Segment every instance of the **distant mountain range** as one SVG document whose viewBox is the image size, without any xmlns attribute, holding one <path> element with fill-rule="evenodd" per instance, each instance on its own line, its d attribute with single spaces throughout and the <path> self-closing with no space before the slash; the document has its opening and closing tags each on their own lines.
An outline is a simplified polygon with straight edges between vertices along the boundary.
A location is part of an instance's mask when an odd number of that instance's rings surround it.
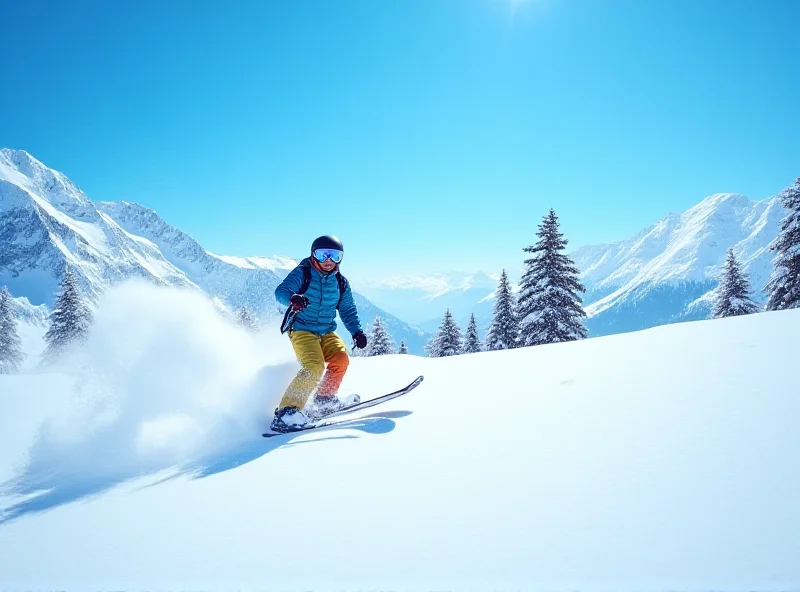
<svg viewBox="0 0 800 592">
<path fill-rule="evenodd" d="M 465 323 L 471 313 L 487 321 L 491 318 L 494 295 L 499 276 L 482 273 L 463 273 L 453 272 L 420 276 L 387 278 L 379 281 L 361 282 L 359 286 L 362 293 L 380 306 L 427 331 L 433 332 L 437 330 L 446 309 L 450 309 L 456 318 Z"/>
<path fill-rule="evenodd" d="M 69 265 L 85 292 L 93 300 L 111 285 L 133 277 L 145 278 L 155 283 L 201 290 L 213 298 L 222 309 L 234 311 L 245 304 L 263 319 L 275 318 L 283 311 L 274 298 L 274 288 L 296 264 L 295 260 L 284 257 L 235 257 L 219 255 L 207 251 L 192 237 L 167 223 L 154 211 L 132 202 L 93 202 L 64 175 L 47 167 L 25 151 L 2 149 L 0 153 L 0 285 L 7 285 L 16 300 L 16 308 L 21 318 L 31 322 L 41 321 L 44 309 L 35 305 L 52 306 L 65 265 Z M 430 336 L 377 307 L 362 295 L 355 295 L 365 330 L 369 330 L 375 317 L 381 316 L 396 341 L 405 340 L 410 352 L 422 354 L 424 346 Z"/>
</svg>

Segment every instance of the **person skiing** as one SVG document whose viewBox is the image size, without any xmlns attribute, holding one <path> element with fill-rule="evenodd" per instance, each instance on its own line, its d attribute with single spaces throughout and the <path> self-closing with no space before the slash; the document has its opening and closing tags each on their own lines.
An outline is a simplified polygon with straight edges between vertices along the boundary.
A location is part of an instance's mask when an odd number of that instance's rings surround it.
<svg viewBox="0 0 800 592">
<path fill-rule="evenodd" d="M 288 307 L 281 330 L 288 334 L 301 368 L 284 393 L 275 413 L 271 425 L 271 431 L 285 433 L 301 427 L 311 421 L 337 410 L 358 399 L 343 401 L 336 395 L 349 364 L 349 358 L 346 345 L 335 332 L 337 309 L 343 323 L 359 349 L 366 348 L 367 342 L 349 284 L 338 270 L 343 258 L 343 245 L 337 237 L 325 235 L 314 240 L 311 247 L 311 256 L 302 260 L 275 289 L 275 296 L 279 303 Z M 314 388 L 316 392 L 309 414 L 303 411 Z"/>
</svg>

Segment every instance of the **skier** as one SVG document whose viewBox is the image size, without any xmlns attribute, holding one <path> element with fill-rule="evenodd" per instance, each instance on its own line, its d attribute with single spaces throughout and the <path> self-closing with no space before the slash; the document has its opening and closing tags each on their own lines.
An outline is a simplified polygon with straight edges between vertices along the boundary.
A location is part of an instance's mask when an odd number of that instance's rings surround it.
<svg viewBox="0 0 800 592">
<path fill-rule="evenodd" d="M 346 328 L 352 336 L 357 347 L 363 349 L 367 344 L 349 284 L 339 271 L 343 255 L 343 245 L 337 237 L 325 235 L 313 240 L 310 257 L 302 260 L 287 276 L 275 290 L 276 299 L 283 305 L 288 307 L 281 332 L 287 332 L 298 360 L 302 367 L 288 387 L 275 411 L 271 426 L 271 431 L 285 433 L 298 428 L 317 418 L 340 409 L 353 401 L 342 401 L 336 394 L 350 362 L 346 345 L 334 331 L 337 325 L 335 321 L 337 309 Z M 311 410 L 308 414 L 303 411 L 309 397 L 316 387 L 316 392 Z"/>
</svg>

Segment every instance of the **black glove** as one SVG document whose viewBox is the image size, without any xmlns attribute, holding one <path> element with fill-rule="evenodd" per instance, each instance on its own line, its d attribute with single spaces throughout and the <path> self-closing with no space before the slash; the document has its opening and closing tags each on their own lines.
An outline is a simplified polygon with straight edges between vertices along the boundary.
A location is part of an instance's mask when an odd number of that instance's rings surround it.
<svg viewBox="0 0 800 592">
<path fill-rule="evenodd" d="M 353 336 L 356 346 L 360 349 L 364 349 L 367 345 L 367 338 L 363 331 L 357 331 Z"/>
<path fill-rule="evenodd" d="M 299 294 L 295 294 L 291 296 L 290 301 L 291 306 L 294 311 L 297 312 L 303 309 L 308 306 L 310 302 L 308 298 L 303 295 Z"/>
</svg>

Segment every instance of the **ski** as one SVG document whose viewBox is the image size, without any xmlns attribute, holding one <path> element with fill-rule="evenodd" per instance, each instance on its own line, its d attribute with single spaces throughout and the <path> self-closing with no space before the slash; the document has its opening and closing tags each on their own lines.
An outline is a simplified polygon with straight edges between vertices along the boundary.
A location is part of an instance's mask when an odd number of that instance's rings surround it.
<svg viewBox="0 0 800 592">
<path fill-rule="evenodd" d="M 419 376 L 408 385 L 394 392 L 383 395 L 379 397 L 356 403 L 340 410 L 329 414 L 305 426 L 285 433 L 292 434 L 331 426 L 351 421 L 348 419 L 344 419 L 336 421 L 329 421 L 333 418 L 338 417 L 375 406 L 403 395 L 411 391 L 419 385 L 423 380 L 423 376 Z M 269 431 L 262 434 L 263 437 L 267 438 L 286 434 L 282 432 L 273 432 Z"/>
</svg>

